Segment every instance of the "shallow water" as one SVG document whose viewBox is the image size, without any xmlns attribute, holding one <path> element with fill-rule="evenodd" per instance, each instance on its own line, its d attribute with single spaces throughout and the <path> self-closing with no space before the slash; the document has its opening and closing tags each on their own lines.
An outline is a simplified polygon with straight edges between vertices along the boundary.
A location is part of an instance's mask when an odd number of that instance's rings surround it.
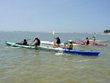
<svg viewBox="0 0 110 83">
<path fill-rule="evenodd" d="M 22 41 L 24 38 L 28 39 L 32 39 L 28 41 L 29 45 L 31 43 L 35 36 L 39 36 L 40 39 L 44 41 L 53 41 L 53 37 L 52 33 L 47 33 L 27 32 L 0 32 L 0 39 L 1 37 L 0 44 L 0 83 L 109 83 L 110 81 L 110 47 L 110 43 L 106 43 L 109 45 L 107 46 L 74 46 L 74 49 L 83 50 L 91 50 L 98 51 L 100 52 L 99 56 L 89 56 L 74 54 L 68 54 L 55 52 L 51 51 L 47 51 L 39 50 L 29 49 L 14 47 L 9 46 L 5 45 L 5 41 L 18 42 Z M 78 41 L 74 39 L 76 38 L 83 38 L 83 36 L 87 37 L 91 37 L 94 35 L 90 34 L 84 34 L 66 33 L 55 33 L 55 36 L 59 36 L 60 37 L 62 42 L 71 39 L 75 41 Z M 102 40 L 110 40 L 110 36 L 108 35 L 96 35 L 96 38 Z"/>
</svg>

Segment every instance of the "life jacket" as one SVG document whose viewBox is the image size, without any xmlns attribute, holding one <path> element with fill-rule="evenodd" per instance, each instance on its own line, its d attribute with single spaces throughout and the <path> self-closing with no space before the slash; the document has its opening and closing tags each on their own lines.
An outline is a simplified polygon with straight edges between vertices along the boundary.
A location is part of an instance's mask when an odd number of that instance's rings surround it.
<svg viewBox="0 0 110 83">
<path fill-rule="evenodd" d="M 88 46 L 89 42 L 89 39 L 86 39 L 86 43 Z"/>
<path fill-rule="evenodd" d="M 73 44 L 71 43 L 70 42 L 68 46 L 69 48 L 67 49 L 73 49 Z"/>
<path fill-rule="evenodd" d="M 35 40 L 37 41 L 36 45 L 40 45 L 40 40 L 38 39 Z"/>
<path fill-rule="evenodd" d="M 93 42 L 94 41 L 97 39 L 93 38 Z"/>
</svg>

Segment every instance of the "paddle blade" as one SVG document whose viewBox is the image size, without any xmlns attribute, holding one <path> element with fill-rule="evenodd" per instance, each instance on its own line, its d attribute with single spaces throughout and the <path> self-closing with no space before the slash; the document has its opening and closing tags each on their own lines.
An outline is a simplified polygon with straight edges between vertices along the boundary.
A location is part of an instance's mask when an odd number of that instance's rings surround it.
<svg viewBox="0 0 110 83">
<path fill-rule="evenodd" d="M 56 31 L 53 31 L 53 36 L 55 32 Z"/>
</svg>

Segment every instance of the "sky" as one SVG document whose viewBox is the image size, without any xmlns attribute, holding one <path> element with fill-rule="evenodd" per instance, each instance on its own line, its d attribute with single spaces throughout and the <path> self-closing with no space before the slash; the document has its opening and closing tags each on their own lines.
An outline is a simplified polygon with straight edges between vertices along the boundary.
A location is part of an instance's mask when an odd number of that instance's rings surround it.
<svg viewBox="0 0 110 83">
<path fill-rule="evenodd" d="M 51 31 L 60 32 L 91 32 L 89 33 L 96 32 L 104 32 L 104 30 L 109 30 L 110 28 L 110 0 L 0 0 L 0 31 L 27 31 L 46 32 L 53 32 Z"/>
</svg>

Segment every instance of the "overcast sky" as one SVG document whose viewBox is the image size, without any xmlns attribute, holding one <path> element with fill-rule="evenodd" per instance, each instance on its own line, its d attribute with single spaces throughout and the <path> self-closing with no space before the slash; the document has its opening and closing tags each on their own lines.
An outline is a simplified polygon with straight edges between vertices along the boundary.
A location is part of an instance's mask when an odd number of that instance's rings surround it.
<svg viewBox="0 0 110 83">
<path fill-rule="evenodd" d="M 104 30 L 109 29 L 110 29 L 110 0 L 0 0 L 0 31 L 27 31 L 46 32 L 52 32 L 53 30 L 56 32 L 104 32 Z"/>
</svg>

